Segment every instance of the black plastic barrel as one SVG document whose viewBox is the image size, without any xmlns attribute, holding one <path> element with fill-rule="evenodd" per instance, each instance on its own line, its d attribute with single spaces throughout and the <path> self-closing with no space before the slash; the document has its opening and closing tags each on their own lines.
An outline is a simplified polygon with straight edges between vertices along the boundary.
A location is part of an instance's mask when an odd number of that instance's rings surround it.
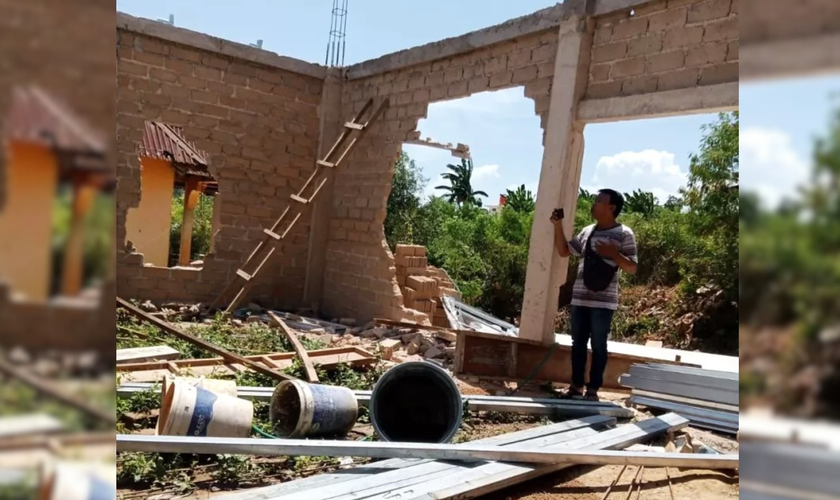
<svg viewBox="0 0 840 500">
<path fill-rule="evenodd" d="M 456 384 L 446 371 L 436 365 L 420 361 L 400 364 L 386 372 L 375 385 L 370 401 L 370 419 L 378 435 L 385 441 L 435 443 L 447 443 L 452 439 L 460 428 L 463 408 L 461 394 Z"/>
</svg>

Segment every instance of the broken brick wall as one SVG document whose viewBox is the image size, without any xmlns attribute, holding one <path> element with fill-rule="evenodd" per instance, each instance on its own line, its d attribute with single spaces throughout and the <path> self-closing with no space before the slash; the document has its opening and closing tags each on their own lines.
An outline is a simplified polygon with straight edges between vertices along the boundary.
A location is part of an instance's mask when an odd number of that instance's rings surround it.
<svg viewBox="0 0 840 500">
<path fill-rule="evenodd" d="M 114 3 L 105 1 L 69 2 L 0 0 L 0 91 L 0 122 L 8 111 L 13 87 L 35 85 L 62 103 L 93 130 L 104 136 L 108 145 L 112 144 L 115 103 L 115 65 L 112 49 L 101 42 L 113 35 Z M 32 349 L 97 349 L 112 356 L 114 344 L 113 331 L 114 308 L 112 302 L 95 300 L 57 304 L 13 300 L 14 290 L 3 283 L 3 270 L 0 268 L 0 347 L 11 347 L 19 345 Z M 0 147 L 0 211 L 5 197 L 5 151 Z M 107 298 L 113 294 L 113 283 L 106 283 L 96 293 Z"/>
<path fill-rule="evenodd" d="M 586 98 L 597 99 L 690 88 L 738 81 L 739 63 L 738 53 L 739 43 L 738 8 L 739 0 L 660 0 L 636 8 L 633 16 L 627 10 L 597 18 L 590 71 L 590 81 Z"/>
<path fill-rule="evenodd" d="M 121 297 L 161 301 L 209 302 L 217 296 L 265 235 L 262 229 L 271 227 L 314 168 L 319 138 L 319 107 L 324 79 L 317 76 L 319 66 L 297 61 L 307 74 L 252 60 L 270 53 L 176 28 L 120 14 L 117 33 L 117 58 L 118 200 L 117 207 L 118 275 L 117 292 Z M 185 137 L 209 155 L 209 168 L 220 184 L 219 225 L 211 254 L 206 255 L 202 269 L 145 267 L 142 255 L 124 250 L 126 213 L 141 202 L 140 164 L 137 152 L 146 119 L 183 127 Z M 301 306 L 309 247 L 309 217 L 301 217 L 282 245 L 262 271 L 249 297 L 267 307 L 292 308 Z"/>
<path fill-rule="evenodd" d="M 426 316 L 405 308 L 397 279 L 393 255 L 386 244 L 383 227 L 395 160 L 404 142 L 416 131 L 419 119 L 426 118 L 429 103 L 467 97 L 476 93 L 523 86 L 525 95 L 535 101 L 535 111 L 545 129 L 557 43 L 557 31 L 555 27 L 513 40 L 486 46 L 448 58 L 395 69 L 384 68 L 380 73 L 346 81 L 343 92 L 343 117 L 353 116 L 369 98 L 390 99 L 390 107 L 348 160 L 338 169 L 334 194 L 325 280 L 324 310 L 334 316 L 351 316 L 366 320 L 377 316 L 420 321 Z"/>
</svg>

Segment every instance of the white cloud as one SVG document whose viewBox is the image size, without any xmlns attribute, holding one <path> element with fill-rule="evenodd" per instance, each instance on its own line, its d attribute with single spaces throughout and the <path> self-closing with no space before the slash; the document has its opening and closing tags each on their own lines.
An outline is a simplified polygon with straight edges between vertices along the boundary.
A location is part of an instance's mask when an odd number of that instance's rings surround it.
<svg viewBox="0 0 840 500">
<path fill-rule="evenodd" d="M 762 203 L 769 208 L 776 208 L 783 199 L 795 196 L 799 188 L 809 180 L 811 168 L 808 162 L 799 156 L 792 144 L 791 137 L 783 131 L 753 127 L 740 131 L 740 181 L 742 189 L 756 192 L 760 195 Z"/>
<path fill-rule="evenodd" d="M 474 168 L 472 178 L 474 180 L 479 180 L 483 178 L 498 178 L 500 177 L 498 164 L 489 164 Z"/>
<path fill-rule="evenodd" d="M 605 188 L 611 188 L 623 192 L 631 192 L 638 189 L 653 193 L 660 203 L 666 201 L 669 196 L 678 194 L 679 188 L 685 185 L 687 178 L 687 173 L 674 161 L 675 155 L 666 151 L 648 149 L 639 152 L 629 151 L 622 152 L 612 156 L 605 156 L 600 158 L 595 167 L 595 171 L 590 179 L 582 181 L 582 187 L 590 192 Z"/>
</svg>

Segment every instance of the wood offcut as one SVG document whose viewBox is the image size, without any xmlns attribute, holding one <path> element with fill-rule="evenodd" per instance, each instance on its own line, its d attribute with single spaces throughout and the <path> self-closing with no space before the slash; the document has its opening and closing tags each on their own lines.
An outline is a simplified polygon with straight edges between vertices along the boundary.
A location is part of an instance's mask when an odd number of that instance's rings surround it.
<svg viewBox="0 0 840 500">
<path fill-rule="evenodd" d="M 273 323 L 278 326 L 291 343 L 295 352 L 300 359 L 304 367 L 306 377 L 308 382 L 315 383 L 319 383 L 319 378 L 312 362 L 306 350 L 295 334 L 285 323 L 282 319 L 270 310 L 267 314 Z"/>
</svg>

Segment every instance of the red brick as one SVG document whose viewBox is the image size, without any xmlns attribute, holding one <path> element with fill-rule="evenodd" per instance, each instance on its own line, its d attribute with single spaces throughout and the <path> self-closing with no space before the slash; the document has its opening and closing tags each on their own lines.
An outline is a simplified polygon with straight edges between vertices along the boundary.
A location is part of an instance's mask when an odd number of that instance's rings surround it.
<svg viewBox="0 0 840 500">
<path fill-rule="evenodd" d="M 170 55 L 173 57 L 184 60 L 194 62 L 199 62 L 201 57 L 200 53 L 196 51 L 191 49 L 183 48 L 176 46 L 172 46 L 170 49 Z"/>
<path fill-rule="evenodd" d="M 523 83 L 531 81 L 537 78 L 538 71 L 536 66 L 526 66 L 528 67 L 521 68 L 514 70 L 512 78 L 512 83 Z"/>
<path fill-rule="evenodd" d="M 644 16 L 665 10 L 667 4 L 665 0 L 659 0 L 659 1 L 646 4 L 635 8 L 635 16 Z"/>
<path fill-rule="evenodd" d="M 169 54 L 170 46 L 158 40 L 143 37 L 135 39 L 134 48 L 136 49 L 140 48 L 144 52 L 148 52 L 165 55 Z"/>
<path fill-rule="evenodd" d="M 635 17 L 613 26 L 612 35 L 612 39 L 613 41 L 639 37 L 645 34 L 648 28 L 648 18 L 643 17 L 639 19 Z"/>
<path fill-rule="evenodd" d="M 612 39 L 612 25 L 603 25 L 596 28 L 593 44 L 596 45 L 603 45 L 610 42 Z"/>
<path fill-rule="evenodd" d="M 704 44 L 700 46 L 689 49 L 686 54 L 685 63 L 686 67 L 698 67 L 723 62 L 725 61 L 728 47 L 727 43 L 713 43 L 709 44 Z"/>
<path fill-rule="evenodd" d="M 627 56 L 631 57 L 649 54 L 661 51 L 663 44 L 663 38 L 662 34 L 655 34 L 634 39 L 629 41 Z"/>
<path fill-rule="evenodd" d="M 214 68 L 201 65 L 196 65 L 194 69 L 193 75 L 208 80 L 220 81 L 222 74 L 221 70 Z"/>
<path fill-rule="evenodd" d="M 675 50 L 677 51 L 666 52 L 649 56 L 647 62 L 646 72 L 652 74 L 675 70 L 684 67 L 685 57 L 684 51 L 680 50 Z"/>
<path fill-rule="evenodd" d="M 686 27 L 682 28 L 677 28 L 666 32 L 663 45 L 664 50 L 696 45 L 702 42 L 703 33 L 704 31 L 702 27 Z"/>
<path fill-rule="evenodd" d="M 193 69 L 193 64 L 189 62 L 175 59 L 167 59 L 165 63 L 166 68 L 176 72 L 180 75 L 192 75 Z"/>
<path fill-rule="evenodd" d="M 164 56 L 158 54 L 146 52 L 135 52 L 133 59 L 138 62 L 140 62 L 154 66 L 163 67 L 165 60 Z"/>
<path fill-rule="evenodd" d="M 210 54 L 203 54 L 201 62 L 203 66 L 208 66 L 219 69 L 227 70 L 231 63 L 226 59 Z"/>
<path fill-rule="evenodd" d="M 687 23 L 698 23 L 723 18 L 728 16 L 730 11 L 731 0 L 707 0 L 707 1 L 696 3 L 689 7 L 687 19 Z"/>
<path fill-rule="evenodd" d="M 663 12 L 650 16 L 649 29 L 649 33 L 655 33 L 678 27 L 683 27 L 686 23 L 688 9 L 683 8 L 681 9 L 669 9 Z"/>
<path fill-rule="evenodd" d="M 684 69 L 677 71 L 664 74 L 659 76 L 658 89 L 660 91 L 688 88 L 692 88 L 697 85 L 698 77 L 698 69 Z"/>
<path fill-rule="evenodd" d="M 654 76 L 644 76 L 640 77 L 624 80 L 622 86 L 622 95 L 631 95 L 656 92 L 657 88 L 658 77 Z"/>
<path fill-rule="evenodd" d="M 595 47 L 592 52 L 592 62 L 595 63 L 609 62 L 624 58 L 627 52 L 627 42 L 622 41 L 620 42 L 614 42 L 599 47 Z"/>
<path fill-rule="evenodd" d="M 619 61 L 613 64 L 610 73 L 610 79 L 617 79 L 632 76 L 637 76 L 643 74 L 645 70 L 646 59 L 643 57 L 636 57 L 636 58 Z"/>
<path fill-rule="evenodd" d="M 587 97 L 591 99 L 596 99 L 616 97 L 621 95 L 622 86 L 622 82 L 607 82 L 609 83 L 594 84 L 589 86 Z"/>
<path fill-rule="evenodd" d="M 739 78 L 739 66 L 738 62 L 729 62 L 703 68 L 700 78 L 700 85 L 710 85 L 722 83 L 738 82 Z"/>
<path fill-rule="evenodd" d="M 710 23 L 705 26 L 703 41 L 706 42 L 722 41 L 737 40 L 739 37 L 739 27 L 737 18 L 732 18 Z"/>
<path fill-rule="evenodd" d="M 164 82 L 176 82 L 178 78 L 177 73 L 168 70 L 157 68 L 150 68 L 150 78 Z"/>
<path fill-rule="evenodd" d="M 223 81 L 226 83 L 242 86 L 247 86 L 248 82 L 248 77 L 237 74 L 229 72 L 224 72 Z"/>
<path fill-rule="evenodd" d="M 206 89 L 206 82 L 202 79 L 194 77 L 187 75 L 180 75 L 178 78 L 180 84 L 185 87 L 192 89 Z"/>
<path fill-rule="evenodd" d="M 149 71 L 149 67 L 143 64 L 132 62 L 126 60 L 120 59 L 118 62 L 118 71 L 129 74 L 137 75 L 145 77 L 147 76 Z"/>
<path fill-rule="evenodd" d="M 605 81 L 609 79 L 610 68 L 610 64 L 600 64 L 596 65 L 591 65 L 591 75 L 592 81 L 596 82 L 600 82 Z"/>
<path fill-rule="evenodd" d="M 735 61 L 739 60 L 739 41 L 734 41 L 729 44 L 727 54 L 726 61 Z"/>
</svg>

